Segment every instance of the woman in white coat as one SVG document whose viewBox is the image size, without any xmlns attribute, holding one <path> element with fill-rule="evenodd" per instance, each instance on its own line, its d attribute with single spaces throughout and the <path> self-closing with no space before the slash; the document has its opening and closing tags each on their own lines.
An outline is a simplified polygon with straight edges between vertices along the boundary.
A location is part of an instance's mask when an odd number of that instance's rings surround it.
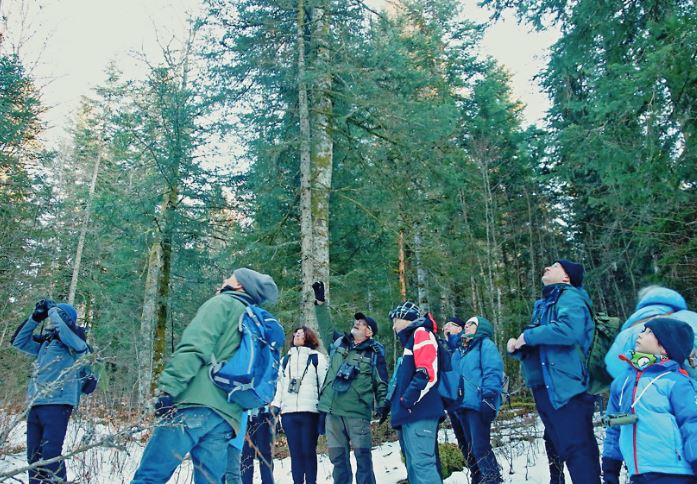
<svg viewBox="0 0 697 484">
<path fill-rule="evenodd" d="M 291 460 L 291 471 L 294 484 L 316 484 L 317 468 L 317 455 L 316 450 L 319 431 L 319 413 L 317 409 L 319 394 L 327 372 L 327 358 L 317 350 L 319 342 L 317 334 L 311 329 L 302 325 L 291 332 L 288 354 L 283 358 L 275 398 L 271 405 L 280 411 L 283 428 L 287 437 Z"/>
</svg>

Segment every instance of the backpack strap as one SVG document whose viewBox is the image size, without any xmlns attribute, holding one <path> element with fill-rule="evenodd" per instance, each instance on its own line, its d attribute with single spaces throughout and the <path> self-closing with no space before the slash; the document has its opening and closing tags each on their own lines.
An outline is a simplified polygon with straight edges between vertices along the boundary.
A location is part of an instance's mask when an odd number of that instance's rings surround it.
<svg viewBox="0 0 697 484">
<path fill-rule="evenodd" d="M 317 353 L 313 353 L 308 356 L 308 367 L 311 361 L 315 369 L 316 382 L 318 398 L 319 400 L 320 390 L 318 372 L 318 355 Z"/>
</svg>

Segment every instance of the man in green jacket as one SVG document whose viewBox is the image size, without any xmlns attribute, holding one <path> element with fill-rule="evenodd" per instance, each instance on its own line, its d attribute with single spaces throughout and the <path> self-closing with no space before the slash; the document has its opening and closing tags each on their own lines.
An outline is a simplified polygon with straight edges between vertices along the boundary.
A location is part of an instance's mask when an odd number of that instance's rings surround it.
<svg viewBox="0 0 697 484">
<path fill-rule="evenodd" d="M 225 472 L 228 441 L 239 431 L 242 408 L 227 401 L 225 392 L 214 385 L 209 375 L 210 363 L 214 357 L 217 362 L 229 359 L 240 346 L 241 336 L 238 325 L 247 304 L 275 303 L 278 292 L 276 285 L 271 277 L 246 268 L 240 268 L 224 281 L 217 295 L 205 302 L 182 334 L 181 340 L 158 381 L 159 395 L 155 404 L 155 414 L 160 420 L 146 448 L 132 483 L 166 483 L 186 455 L 190 453 L 194 468 L 194 481 L 198 483 L 220 483 Z"/>
<path fill-rule="evenodd" d="M 387 395 L 388 378 L 383 346 L 372 338 L 378 334 L 377 322 L 361 313 L 355 313 L 353 326 L 350 333 L 332 332 L 328 306 L 325 302 L 324 282 L 317 282 L 312 285 L 315 295 L 315 308 L 321 336 L 329 352 L 328 371 L 320 393 L 318 408 L 320 412 L 326 413 L 326 431 L 329 457 L 333 465 L 333 484 L 352 484 L 353 476 L 349 456 L 352 447 L 357 463 L 356 484 L 376 484 L 372 465 L 370 419 L 376 402 L 379 415 L 383 421 L 388 411 Z"/>
</svg>

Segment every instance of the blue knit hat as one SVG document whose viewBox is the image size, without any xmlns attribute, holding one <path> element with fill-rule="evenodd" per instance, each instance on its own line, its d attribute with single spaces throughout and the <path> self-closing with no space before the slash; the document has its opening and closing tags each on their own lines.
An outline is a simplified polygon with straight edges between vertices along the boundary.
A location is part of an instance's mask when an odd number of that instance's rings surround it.
<svg viewBox="0 0 697 484">
<path fill-rule="evenodd" d="M 658 317 L 645 323 L 645 327 L 650 329 L 653 333 L 661 346 L 666 350 L 667 355 L 670 359 L 682 364 L 688 357 L 693 349 L 694 339 L 694 331 L 690 325 L 682 321 L 676 319 L 665 317 Z"/>
<path fill-rule="evenodd" d="M 78 318 L 77 312 L 73 306 L 69 304 L 65 303 L 61 303 L 56 305 L 56 307 L 62 310 L 65 315 L 69 318 L 69 321 L 65 321 L 65 318 L 63 318 L 65 323 L 70 326 L 76 325 L 77 321 L 77 316 Z"/>
<path fill-rule="evenodd" d="M 571 285 L 575 287 L 581 287 L 583 282 L 584 274 L 584 269 L 583 265 L 564 259 L 560 259 L 557 261 L 564 269 L 564 270 L 569 277 Z"/>
</svg>

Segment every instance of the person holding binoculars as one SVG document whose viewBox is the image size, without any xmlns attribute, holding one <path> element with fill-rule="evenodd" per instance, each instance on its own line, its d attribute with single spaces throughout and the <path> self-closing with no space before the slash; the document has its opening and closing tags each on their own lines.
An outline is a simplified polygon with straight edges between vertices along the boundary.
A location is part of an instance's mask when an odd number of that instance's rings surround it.
<svg viewBox="0 0 697 484">
<path fill-rule="evenodd" d="M 604 422 L 607 427 L 603 448 L 602 467 L 604 484 L 618 484 L 623 460 L 627 466 L 631 484 L 684 484 L 697 482 L 697 386 L 681 365 L 693 349 L 694 333 L 689 324 L 669 317 L 658 317 L 645 323 L 645 328 L 636 339 L 635 349 L 619 356 L 625 366 L 625 372 L 616 378 L 611 385 L 610 397 Z"/>
<path fill-rule="evenodd" d="M 62 303 L 57 305 L 53 300 L 43 299 L 36 303 L 35 308 L 30 317 L 25 320 L 12 338 L 12 346 L 34 358 L 34 366 L 28 389 L 29 410 L 27 416 L 27 456 L 29 465 L 41 460 L 48 460 L 61 455 L 69 419 L 73 409 L 79 405 L 82 385 L 81 365 L 77 360 L 88 351 L 84 329 L 77 326 L 77 313 L 73 305 Z M 64 460 L 59 461 L 30 469 L 28 473 L 30 483 L 49 482 L 62 482 L 68 480 Z M 39 332 L 35 334 L 37 327 Z"/>
<path fill-rule="evenodd" d="M 320 417 L 318 408 L 320 390 L 325 379 L 327 371 L 327 358 L 316 349 L 320 346 L 318 336 L 311 328 L 301 326 L 295 328 L 291 333 L 288 353 L 282 360 L 275 398 L 271 404 L 272 413 L 281 415 L 282 426 L 287 438 L 291 461 L 291 472 L 294 484 L 315 484 L 317 475 L 317 442 L 320 430 Z"/>
<path fill-rule="evenodd" d="M 370 421 L 374 406 L 381 421 L 385 420 L 389 411 L 387 397 L 388 376 L 383 346 L 374 339 L 378 332 L 378 326 L 375 320 L 360 312 L 355 313 L 350 333 L 332 332 L 329 312 L 325 297 L 325 284 L 319 280 L 312 285 L 315 296 L 315 310 L 323 342 L 329 350 L 328 373 L 320 391 L 318 410 L 326 414 L 326 432 L 329 458 L 333 465 L 333 484 L 349 484 L 353 482 L 349 451 L 353 449 L 357 464 L 356 484 L 376 484 L 372 463 Z"/>
</svg>

